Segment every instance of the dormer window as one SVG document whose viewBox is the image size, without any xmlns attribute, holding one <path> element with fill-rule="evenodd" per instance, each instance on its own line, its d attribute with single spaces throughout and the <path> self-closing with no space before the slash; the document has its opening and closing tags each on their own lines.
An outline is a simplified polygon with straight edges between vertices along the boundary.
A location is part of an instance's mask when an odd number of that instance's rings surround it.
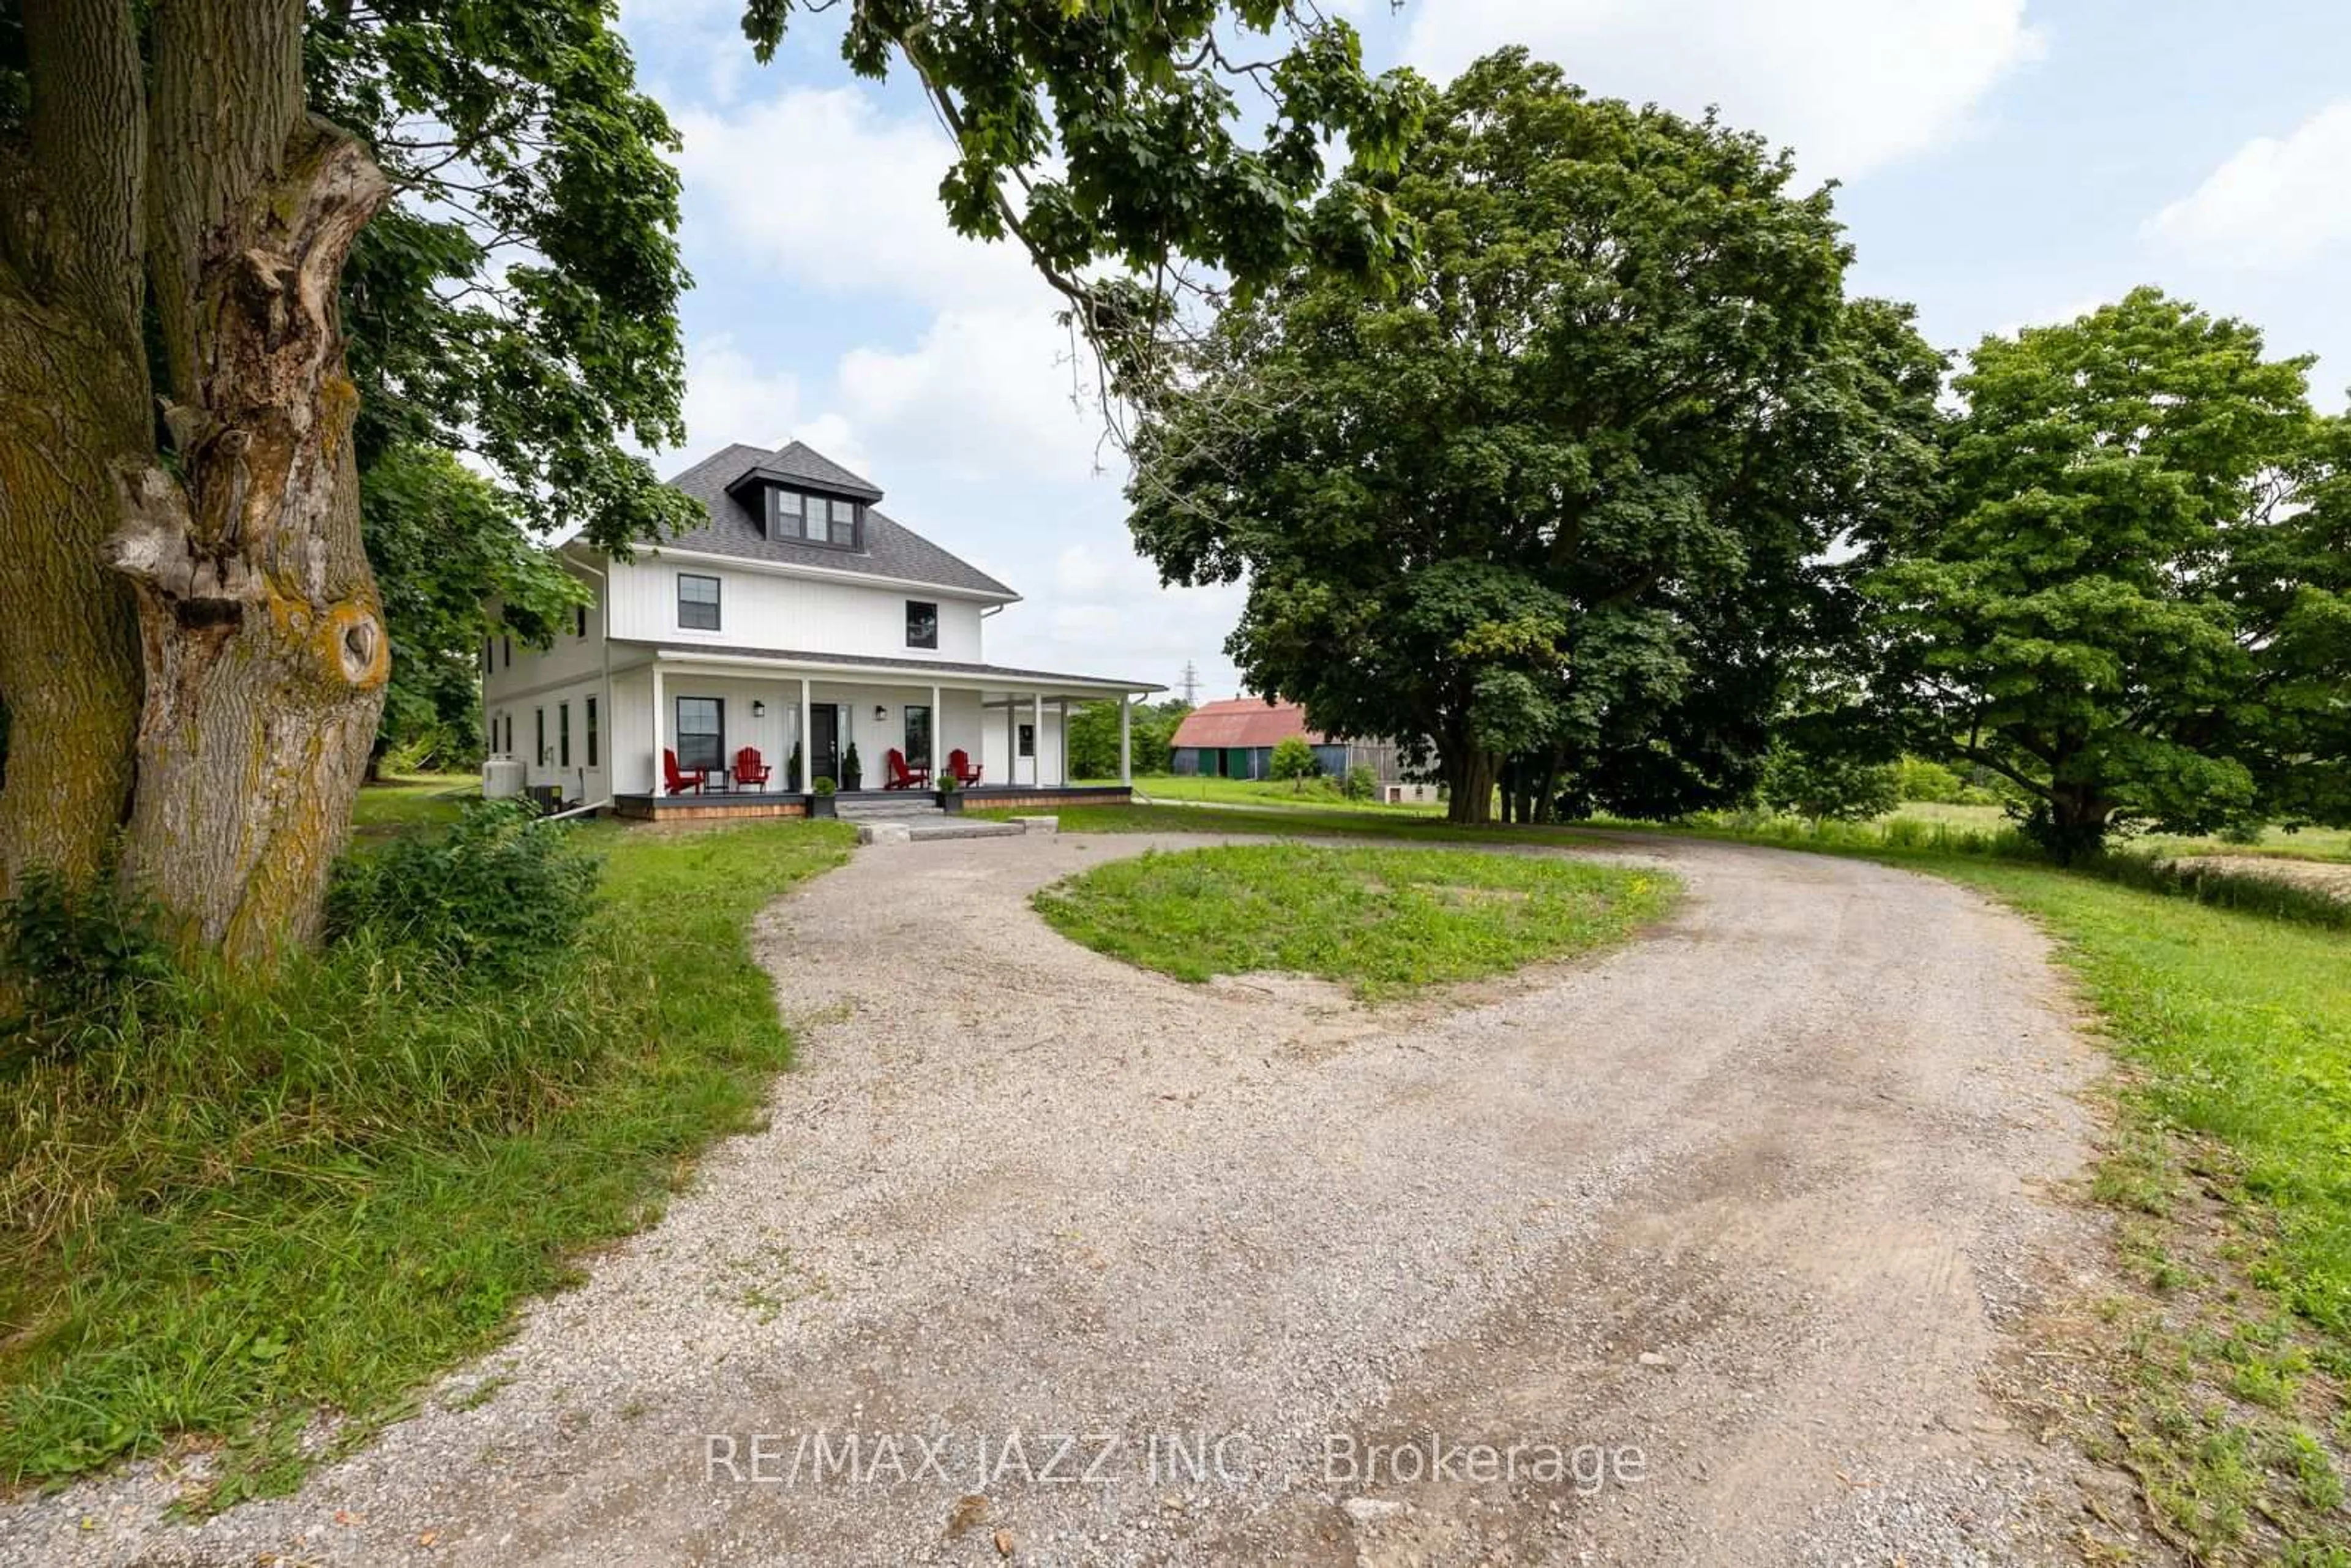
<svg viewBox="0 0 2351 1568">
<path fill-rule="evenodd" d="M 771 538 L 817 544 L 845 549 L 859 548 L 862 505 L 856 500 L 772 486 L 768 491 L 768 535 Z"/>
</svg>

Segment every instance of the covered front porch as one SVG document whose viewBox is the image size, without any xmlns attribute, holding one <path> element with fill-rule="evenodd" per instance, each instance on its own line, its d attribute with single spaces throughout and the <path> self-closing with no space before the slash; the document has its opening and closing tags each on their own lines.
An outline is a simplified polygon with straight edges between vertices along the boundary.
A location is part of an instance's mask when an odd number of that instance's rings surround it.
<svg viewBox="0 0 2351 1568">
<path fill-rule="evenodd" d="M 841 800 L 935 790 L 950 769 L 959 773 L 960 792 L 973 806 L 1071 803 L 1078 800 L 1125 799 L 1132 774 L 1126 709 L 1134 693 L 1158 689 L 1143 684 L 976 665 L 891 661 L 855 665 L 812 657 L 664 649 L 611 674 L 613 810 L 624 817 L 799 815 L 820 790 Z M 1077 706 L 1107 699 L 1121 705 L 1120 785 L 1074 789 L 1068 767 L 1069 718 Z M 674 778 L 664 754 L 676 757 Z"/>
</svg>

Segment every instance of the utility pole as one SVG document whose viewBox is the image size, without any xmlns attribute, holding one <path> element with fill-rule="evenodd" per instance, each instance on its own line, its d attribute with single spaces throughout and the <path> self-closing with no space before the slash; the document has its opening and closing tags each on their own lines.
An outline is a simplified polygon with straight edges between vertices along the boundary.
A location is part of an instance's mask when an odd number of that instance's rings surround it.
<svg viewBox="0 0 2351 1568">
<path fill-rule="evenodd" d="M 1196 665 L 1192 661 L 1187 660 L 1183 671 L 1181 682 L 1184 702 L 1187 707 L 1196 706 L 1198 680 Z"/>
</svg>

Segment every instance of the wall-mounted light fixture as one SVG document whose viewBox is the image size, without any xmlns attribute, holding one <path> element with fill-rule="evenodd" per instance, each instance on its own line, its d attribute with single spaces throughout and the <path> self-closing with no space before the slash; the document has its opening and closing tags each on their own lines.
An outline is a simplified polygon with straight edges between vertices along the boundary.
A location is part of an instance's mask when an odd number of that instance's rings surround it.
<svg viewBox="0 0 2351 1568">
<path fill-rule="evenodd" d="M 887 721 L 888 710 L 885 705 L 876 705 L 873 715 L 876 724 Z"/>
<path fill-rule="evenodd" d="M 754 698 L 751 706 L 752 715 L 755 718 L 765 717 L 766 706 L 763 700 Z"/>
</svg>

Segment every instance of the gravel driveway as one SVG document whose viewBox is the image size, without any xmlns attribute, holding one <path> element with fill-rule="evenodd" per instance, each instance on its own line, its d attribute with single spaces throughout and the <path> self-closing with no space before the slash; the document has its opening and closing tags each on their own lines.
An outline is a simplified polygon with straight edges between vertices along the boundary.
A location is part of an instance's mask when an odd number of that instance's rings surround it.
<svg viewBox="0 0 2351 1568">
<path fill-rule="evenodd" d="M 2074 1093 L 2097 1069 L 2032 929 L 1950 884 L 1857 862 L 1694 841 L 1621 840 L 1611 857 L 1671 866 L 1692 894 L 1672 922 L 1625 950 L 1405 1007 L 1366 1013 L 1322 984 L 1265 977 L 1187 988 L 1065 944 L 1028 912 L 1029 892 L 1080 867 L 1185 840 L 1081 836 L 875 846 L 770 910 L 758 935 L 803 1050 L 774 1092 L 772 1126 L 717 1151 L 661 1225 L 593 1262 L 584 1287 L 536 1307 L 511 1344 L 434 1390 L 423 1413 L 287 1499 L 246 1505 L 195 1529 L 159 1519 L 175 1478 L 151 1466 L 0 1510 L 0 1563 L 643 1564 L 914 1563 L 1941 1563 L 2069 1561 L 2085 1488 L 2105 1483 L 2012 1425 L 1989 1391 L 2017 1364 L 2016 1316 L 2099 1254 L 2096 1224 L 2066 1200 L 2092 1127 Z"/>
</svg>

